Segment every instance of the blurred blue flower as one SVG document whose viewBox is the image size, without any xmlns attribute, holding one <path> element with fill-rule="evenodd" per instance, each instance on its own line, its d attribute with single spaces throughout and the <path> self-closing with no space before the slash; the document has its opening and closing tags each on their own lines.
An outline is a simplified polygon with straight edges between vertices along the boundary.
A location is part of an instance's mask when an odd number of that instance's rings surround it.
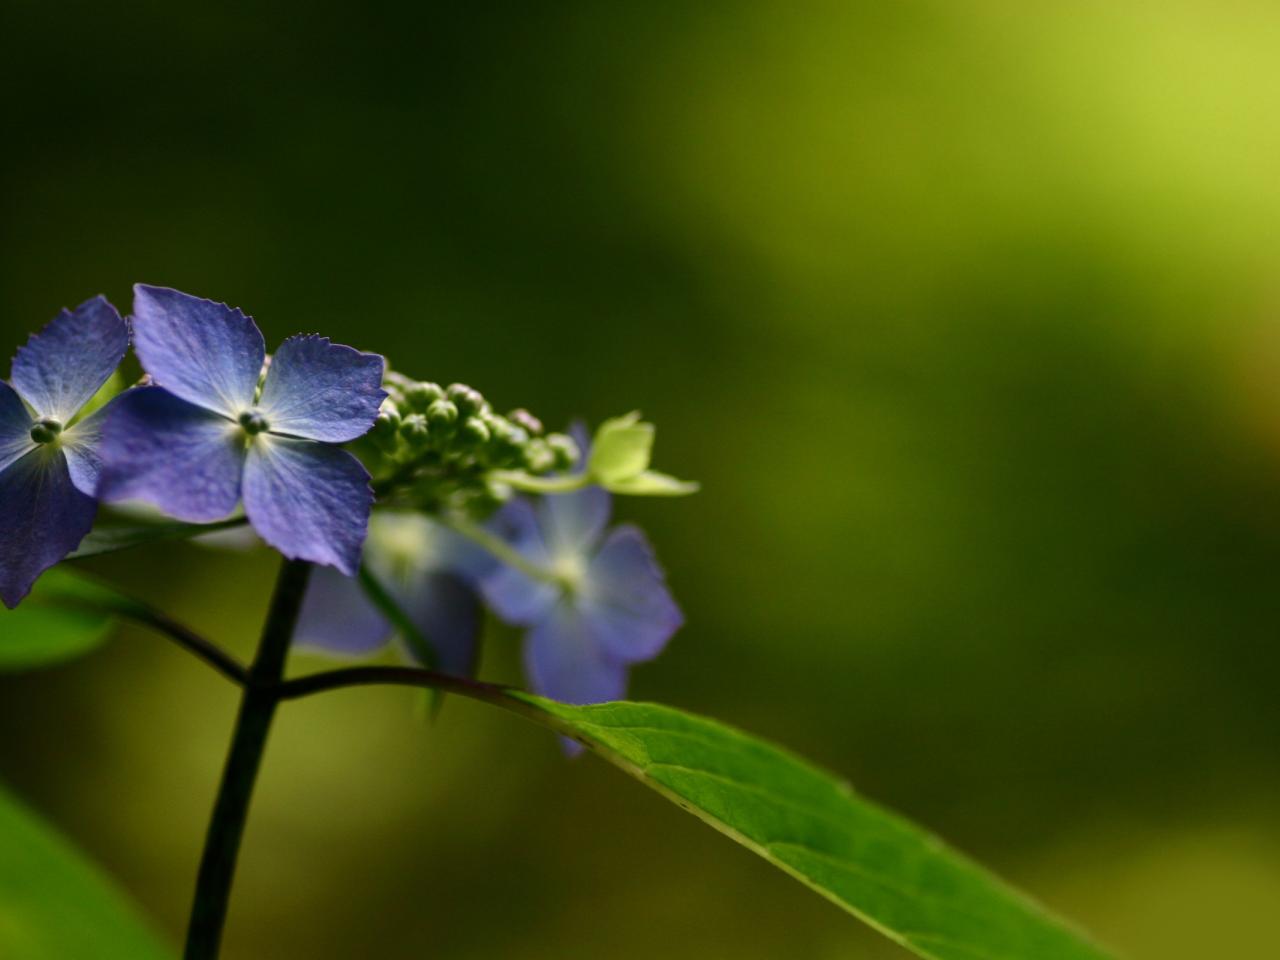
<svg viewBox="0 0 1280 960">
<path fill-rule="evenodd" d="M 40 574 L 74 550 L 91 527 L 96 511 L 95 491 L 101 466 L 98 449 L 105 408 L 73 424 L 73 419 L 115 371 L 129 346 L 129 328 L 113 306 L 100 296 L 61 313 L 17 352 L 12 365 L 11 385 L 0 381 L 0 599 L 11 609 L 24 597 Z"/>
<path fill-rule="evenodd" d="M 623 698 L 630 665 L 656 657 L 684 620 L 669 591 L 651 546 L 641 531 L 627 524 L 605 532 L 611 510 L 611 494 L 595 486 L 572 493 L 545 497 L 535 506 L 524 500 L 511 501 L 495 519 L 494 527 L 531 566 L 547 572 L 541 578 L 508 564 L 481 580 L 481 594 L 500 617 L 511 623 L 528 627 L 524 654 L 527 673 L 534 691 L 569 704 L 586 704 Z"/>
<path fill-rule="evenodd" d="M 476 666 L 476 642 L 482 619 L 481 604 L 472 584 L 496 564 L 484 551 L 446 527 L 416 512 L 376 511 L 370 521 L 363 564 L 432 648 L 435 663 L 407 637 L 397 636 L 404 653 L 417 662 L 456 676 L 472 676 Z M 312 576 L 295 633 L 296 645 L 340 656 L 362 658 L 382 652 L 398 632 L 356 581 L 329 569 L 317 569 Z"/>
<path fill-rule="evenodd" d="M 368 474 L 356 458 L 335 446 L 363 435 L 374 424 L 382 398 L 383 358 L 312 336 L 292 336 L 275 352 L 259 392 L 265 357 L 264 338 L 252 319 L 238 309 L 164 288 L 136 285 L 133 322 L 136 353 L 157 386 L 132 390 L 117 402 L 104 430 L 102 453 L 105 466 L 97 494 L 104 500 L 142 499 L 183 520 L 206 523 L 229 515 L 242 497 L 248 519 L 265 541 L 288 557 L 332 566 L 351 576 L 357 571 L 373 498 Z"/>
</svg>

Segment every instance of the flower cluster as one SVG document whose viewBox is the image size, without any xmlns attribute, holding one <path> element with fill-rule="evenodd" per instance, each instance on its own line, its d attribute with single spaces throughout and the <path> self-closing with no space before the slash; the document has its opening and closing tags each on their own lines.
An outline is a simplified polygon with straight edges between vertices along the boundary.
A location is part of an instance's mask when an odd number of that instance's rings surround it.
<svg viewBox="0 0 1280 960">
<path fill-rule="evenodd" d="M 460 382 L 444 388 L 435 383 L 415 381 L 393 370 L 387 374 L 387 396 L 372 430 L 365 457 L 378 479 L 377 486 L 382 495 L 430 512 L 456 508 L 474 517 L 484 518 L 511 496 L 510 488 L 491 479 L 496 470 L 520 470 L 534 476 L 571 469 L 580 459 L 575 441 L 566 434 L 546 434 L 540 420 L 526 410 L 517 408 L 505 416 L 496 413 L 480 392 Z"/>
<path fill-rule="evenodd" d="M 461 674 L 474 670 L 481 599 L 505 622 L 525 628 L 525 667 L 534 691 L 576 705 L 621 698 L 631 666 L 657 656 L 683 621 L 649 541 L 639 529 L 625 524 L 607 531 L 612 495 L 596 485 L 545 498 L 536 505 L 523 498 L 512 499 L 482 528 L 457 518 L 448 523 L 414 514 L 380 512 L 373 521 L 365 561 L 410 620 L 416 637 L 399 632 L 355 582 L 320 570 L 309 592 L 297 636 L 302 645 L 344 656 L 357 657 L 378 654 L 398 636 L 400 650 L 417 662 Z M 424 637 L 431 646 L 425 650 L 417 643 Z"/>
<path fill-rule="evenodd" d="M 0 568 L 0 598 L 10 609 L 25 597 L 40 574 L 75 549 L 93 525 L 101 463 L 98 450 L 105 409 L 81 418 L 80 414 L 115 371 L 130 345 L 128 326 L 105 298 L 95 297 L 71 311 L 64 310 L 39 334 L 32 336 L 14 358 L 9 383 L 0 382 Z"/>
<path fill-rule="evenodd" d="M 0 380 L 0 599 L 11 608 L 23 599 L 41 573 L 74 551 L 93 526 L 99 502 L 141 501 L 192 525 L 239 517 L 281 555 L 318 564 L 299 623 L 297 642 L 343 656 L 373 656 L 395 641 L 406 656 L 424 665 L 459 675 L 474 674 L 484 606 L 525 631 L 526 668 L 534 690 L 568 702 L 587 703 L 621 697 L 630 665 L 655 657 L 683 620 L 646 538 L 632 526 L 606 531 L 614 492 L 673 496 L 694 487 L 648 469 L 654 429 L 634 415 L 604 422 L 591 444 L 584 435 L 550 433 L 525 409 L 498 414 L 480 392 L 460 383 L 444 387 L 387 370 L 384 359 L 310 334 L 287 338 L 270 356 L 255 321 L 238 309 L 166 288 L 138 284 L 127 321 L 101 296 L 60 314 L 16 353 L 8 384 Z M 131 343 L 145 376 L 135 386 L 111 396 L 108 385 Z"/>
</svg>

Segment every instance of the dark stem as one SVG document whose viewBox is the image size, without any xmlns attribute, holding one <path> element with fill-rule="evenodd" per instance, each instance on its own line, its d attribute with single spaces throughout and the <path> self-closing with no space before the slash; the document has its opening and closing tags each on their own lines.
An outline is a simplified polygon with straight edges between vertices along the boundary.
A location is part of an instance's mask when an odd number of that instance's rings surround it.
<svg viewBox="0 0 1280 960">
<path fill-rule="evenodd" d="M 201 860 L 185 950 L 185 960 L 213 960 L 218 954 L 239 849 L 253 790 L 273 716 L 281 696 L 284 666 L 311 568 L 309 563 L 286 560 L 280 572 L 256 657 L 250 666 L 230 749 L 212 815 Z"/>
<path fill-rule="evenodd" d="M 344 668 L 320 672 L 282 682 L 274 693 L 279 700 L 291 700 L 330 690 L 356 686 L 377 685 L 412 686 L 456 694 L 510 708 L 514 705 L 508 696 L 509 688 L 499 685 L 452 676 L 431 670 L 407 667 L 382 666 Z"/>
<path fill-rule="evenodd" d="M 156 610 L 137 605 L 130 613 L 130 618 L 167 636 L 179 646 L 204 661 L 227 678 L 240 685 L 248 683 L 248 670 L 241 662 L 213 643 L 179 622 Z"/>
</svg>

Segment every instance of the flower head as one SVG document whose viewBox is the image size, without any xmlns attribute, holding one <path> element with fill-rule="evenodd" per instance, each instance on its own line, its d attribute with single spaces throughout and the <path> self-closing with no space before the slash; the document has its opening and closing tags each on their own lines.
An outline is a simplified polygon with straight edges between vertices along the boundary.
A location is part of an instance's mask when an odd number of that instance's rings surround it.
<svg viewBox="0 0 1280 960">
<path fill-rule="evenodd" d="M 528 627 L 525 651 L 526 670 L 535 691 L 573 705 L 620 699 L 624 694 L 630 665 L 654 658 L 684 621 L 647 540 L 639 529 L 625 525 L 605 532 L 611 509 L 611 494 L 595 486 L 572 493 L 546 497 L 535 507 L 526 500 L 512 500 L 494 520 L 508 542 L 531 566 L 547 572 L 542 578 L 507 564 L 481 581 L 482 594 L 493 609 L 506 621 Z"/>
<path fill-rule="evenodd" d="M 101 295 L 59 315 L 17 352 L 12 364 L 10 384 L 0 381 L 0 599 L 9 607 L 16 606 L 42 572 L 73 551 L 90 529 L 96 512 L 94 493 L 101 466 L 98 449 L 104 409 L 77 422 L 74 418 L 114 372 L 129 347 L 129 326 Z"/>
<path fill-rule="evenodd" d="M 469 676 L 475 672 L 476 640 L 481 624 L 480 602 L 472 583 L 493 567 L 493 562 L 484 552 L 443 525 L 418 513 L 380 510 L 371 517 L 364 565 L 431 647 L 432 657 L 402 636 L 405 652 L 420 663 L 459 676 Z M 355 657 L 372 656 L 385 648 L 397 630 L 355 581 L 325 568 L 313 574 L 295 633 L 297 644 L 332 654 Z"/>
<path fill-rule="evenodd" d="M 249 521 L 265 541 L 288 557 L 333 566 L 351 576 L 357 571 L 372 501 L 368 474 L 356 459 L 335 445 L 361 437 L 374 424 L 382 399 L 383 358 L 335 344 L 320 336 L 296 336 L 283 341 L 259 387 L 266 356 L 264 338 L 252 319 L 237 309 L 165 288 L 136 285 L 133 321 L 136 353 L 156 385 L 130 391 L 117 402 L 104 431 L 102 454 L 106 465 L 97 494 L 104 500 L 144 499 L 183 521 L 209 522 L 229 515 L 242 498 Z"/>
</svg>

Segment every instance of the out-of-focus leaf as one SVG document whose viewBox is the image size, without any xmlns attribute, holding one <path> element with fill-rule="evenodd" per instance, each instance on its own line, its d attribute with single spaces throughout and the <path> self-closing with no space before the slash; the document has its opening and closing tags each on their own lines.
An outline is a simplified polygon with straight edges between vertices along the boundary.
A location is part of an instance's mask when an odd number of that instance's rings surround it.
<svg viewBox="0 0 1280 960">
<path fill-rule="evenodd" d="M 603 422 L 596 431 L 587 466 L 588 473 L 603 485 L 613 481 L 631 479 L 649 467 L 655 431 L 653 424 L 641 422 L 639 412 L 633 412 L 622 417 L 612 418 Z"/>
<path fill-rule="evenodd" d="M 0 956 L 9 960 L 160 960 L 174 956 L 143 923 L 132 905 L 101 871 L 53 829 L 4 790 L 0 788 Z"/>
<path fill-rule="evenodd" d="M 73 423 L 83 421 L 104 407 L 115 397 L 126 389 L 127 384 L 121 371 L 117 369 L 79 411 L 73 419 Z"/>
<path fill-rule="evenodd" d="M 0 671 L 15 671 L 56 664 L 87 653 L 101 644 L 111 632 L 112 617 L 103 607 L 103 588 L 59 568 L 48 572 L 40 579 L 30 595 L 14 610 L 0 609 Z"/>
<path fill-rule="evenodd" d="M 193 524 L 175 521 L 112 526 L 95 529 L 84 539 L 77 550 L 70 555 L 70 559 L 80 559 L 137 547 L 156 542 L 188 539 L 244 525 L 246 519 L 239 517 L 208 524 Z"/>
<path fill-rule="evenodd" d="M 617 494 L 639 496 L 683 496 L 699 492 L 699 483 L 680 480 L 672 476 L 652 470 L 645 470 L 639 474 L 622 480 L 615 480 L 603 484 L 608 491 Z"/>
<path fill-rule="evenodd" d="M 847 785 L 785 751 L 723 725 L 664 706 L 624 702 L 574 707 L 525 694 L 506 692 L 520 712 L 576 740 L 921 957 L 937 960 L 1106 960 L 1110 955 L 1051 914 L 922 829 L 858 796 Z"/>
</svg>

